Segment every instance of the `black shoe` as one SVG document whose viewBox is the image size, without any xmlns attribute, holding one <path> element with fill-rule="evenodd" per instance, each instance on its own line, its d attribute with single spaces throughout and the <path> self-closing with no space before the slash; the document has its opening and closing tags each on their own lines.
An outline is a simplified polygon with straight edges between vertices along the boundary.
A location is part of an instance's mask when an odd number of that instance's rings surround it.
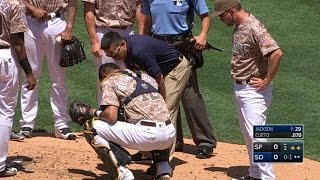
<svg viewBox="0 0 320 180">
<path fill-rule="evenodd" d="M 29 127 L 22 127 L 20 133 L 22 135 L 27 138 L 31 138 L 32 137 L 32 133 L 33 129 Z"/>
<path fill-rule="evenodd" d="M 199 145 L 201 146 L 198 146 L 198 148 L 195 153 L 196 157 L 196 158 L 201 159 L 207 159 L 211 157 L 213 152 L 213 148 L 203 145 Z"/>
<path fill-rule="evenodd" d="M 175 152 L 182 152 L 183 150 L 183 142 L 177 141 L 176 140 L 175 148 Z"/>
<path fill-rule="evenodd" d="M 153 163 L 146 171 L 147 174 L 150 175 L 155 176 L 157 172 L 156 167 L 155 163 L 154 165 Z"/>
<path fill-rule="evenodd" d="M 261 180 L 261 179 L 250 177 L 252 176 L 247 175 L 239 178 L 232 178 L 232 180 Z"/>
</svg>

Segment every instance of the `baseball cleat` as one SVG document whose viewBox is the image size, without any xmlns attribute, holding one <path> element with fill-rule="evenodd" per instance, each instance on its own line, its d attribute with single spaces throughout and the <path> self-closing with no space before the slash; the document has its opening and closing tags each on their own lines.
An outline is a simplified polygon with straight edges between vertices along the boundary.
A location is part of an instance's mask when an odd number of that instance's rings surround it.
<svg viewBox="0 0 320 180">
<path fill-rule="evenodd" d="M 13 131 L 12 131 L 10 136 L 10 140 L 13 141 L 23 141 L 25 137 L 22 135 Z"/>
<path fill-rule="evenodd" d="M 32 133 L 33 129 L 29 127 L 22 127 L 20 131 L 20 134 L 27 138 L 31 138 L 32 137 Z"/>
<path fill-rule="evenodd" d="M 170 180 L 170 175 L 166 173 L 162 174 L 161 174 L 155 177 L 154 180 Z"/>
<path fill-rule="evenodd" d="M 58 138 L 64 139 L 67 140 L 74 140 L 76 139 L 76 135 L 73 134 L 69 128 L 61 128 L 63 129 L 55 130 L 55 137 Z"/>
<path fill-rule="evenodd" d="M 13 167 L 6 167 L 5 170 L 1 171 L 0 173 L 0 177 L 8 177 L 13 176 L 17 174 L 17 169 Z"/>
</svg>

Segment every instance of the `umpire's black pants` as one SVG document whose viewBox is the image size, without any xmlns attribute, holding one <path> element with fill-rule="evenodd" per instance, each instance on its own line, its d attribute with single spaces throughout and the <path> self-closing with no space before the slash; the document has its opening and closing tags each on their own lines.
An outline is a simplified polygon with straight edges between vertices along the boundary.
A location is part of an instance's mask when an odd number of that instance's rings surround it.
<svg viewBox="0 0 320 180">
<path fill-rule="evenodd" d="M 205 145 L 215 149 L 217 142 L 213 132 L 213 129 L 209 121 L 208 114 L 206 109 L 205 104 L 199 89 L 198 83 L 197 72 L 197 68 L 193 67 L 190 78 L 186 87 L 182 95 L 181 99 L 184 109 L 188 125 L 194 142 L 197 146 L 201 145 Z M 180 110 L 177 121 L 177 141 L 183 142 L 183 132 L 181 122 Z"/>
</svg>

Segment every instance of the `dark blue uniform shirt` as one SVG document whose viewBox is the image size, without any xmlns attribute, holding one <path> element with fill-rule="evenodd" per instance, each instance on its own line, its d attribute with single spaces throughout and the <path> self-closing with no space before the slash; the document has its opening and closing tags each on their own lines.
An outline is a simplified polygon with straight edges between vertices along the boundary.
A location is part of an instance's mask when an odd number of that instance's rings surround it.
<svg viewBox="0 0 320 180">
<path fill-rule="evenodd" d="M 139 68 L 147 73 L 154 78 L 161 74 L 165 75 L 171 71 L 181 62 L 179 58 L 180 52 L 170 45 L 164 41 L 153 38 L 149 36 L 141 35 L 129 35 L 123 37 L 127 44 L 127 56 L 125 62 L 128 68 Z"/>
</svg>

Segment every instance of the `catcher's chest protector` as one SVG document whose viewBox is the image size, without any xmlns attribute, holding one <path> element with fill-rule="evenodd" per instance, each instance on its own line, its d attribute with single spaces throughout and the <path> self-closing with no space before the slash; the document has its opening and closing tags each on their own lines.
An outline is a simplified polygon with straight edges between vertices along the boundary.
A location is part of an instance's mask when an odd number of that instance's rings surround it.
<svg viewBox="0 0 320 180">
<path fill-rule="evenodd" d="M 148 83 L 144 81 L 139 77 L 134 76 L 130 73 L 126 71 L 121 71 L 121 73 L 129 76 L 133 78 L 136 82 L 136 87 L 134 91 L 124 100 L 123 105 L 127 105 L 132 99 L 140 95 L 154 92 L 158 92 L 158 90 Z M 138 74 L 137 74 L 138 76 L 140 75 Z"/>
</svg>

